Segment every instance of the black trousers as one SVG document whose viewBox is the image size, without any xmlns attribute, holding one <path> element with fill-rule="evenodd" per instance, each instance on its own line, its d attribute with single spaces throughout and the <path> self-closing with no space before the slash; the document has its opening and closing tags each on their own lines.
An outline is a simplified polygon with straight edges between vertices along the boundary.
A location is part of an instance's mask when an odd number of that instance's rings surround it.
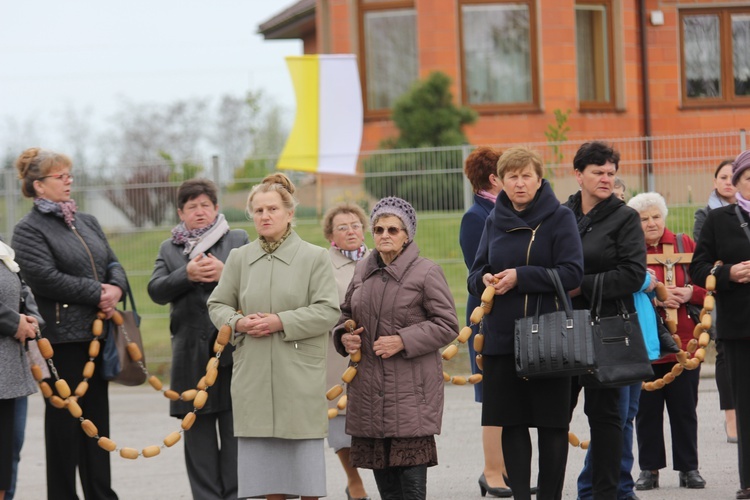
<svg viewBox="0 0 750 500">
<path fill-rule="evenodd" d="M 715 347 L 716 345 L 715 376 L 717 387 L 719 394 L 720 410 L 730 410 L 734 409 L 733 399 L 732 394 L 731 381 L 727 371 L 727 365 L 724 352 L 725 348 L 724 340 L 716 340 Z"/>
<path fill-rule="evenodd" d="M 662 469 L 667 466 L 664 436 L 664 407 L 668 411 L 672 441 L 672 461 L 674 470 L 686 472 L 699 469 L 697 444 L 698 422 L 697 414 L 698 388 L 700 377 L 700 368 L 693 370 L 685 370 L 672 383 L 665 385 L 663 389 L 652 391 L 641 391 L 638 412 L 636 418 L 636 427 L 639 455 L 639 465 L 641 470 L 650 471 Z M 675 363 L 652 364 L 656 380 L 670 372 Z"/>
<path fill-rule="evenodd" d="M 539 463 L 538 486 L 537 499 L 542 500 L 560 500 L 562 496 L 568 450 L 568 430 L 563 428 L 538 427 Z M 514 458 L 506 462 L 508 477 L 512 486 L 513 498 L 517 500 L 530 500 L 532 446 L 528 427 L 514 426 L 504 426 L 502 437 L 503 455 Z"/>
<path fill-rule="evenodd" d="M 0 491 L 6 491 L 11 488 L 14 445 L 14 433 L 15 399 L 0 399 Z"/>
<path fill-rule="evenodd" d="M 197 499 L 237 499 L 238 489 L 238 448 L 237 439 L 234 435 L 232 409 L 221 412 L 205 414 L 198 413 L 198 417 L 189 432 L 184 433 L 184 446 L 186 467 L 193 497 Z"/>
<path fill-rule="evenodd" d="M 738 437 L 738 465 L 741 489 L 750 488 L 750 391 L 747 387 L 747 382 L 750 378 L 750 365 L 748 361 L 750 354 L 750 339 L 740 340 L 723 340 L 725 347 L 724 351 L 726 359 L 728 372 L 731 382 L 733 398 L 736 412 Z"/>
<path fill-rule="evenodd" d="M 619 398 L 620 390 L 616 388 L 602 388 L 584 387 L 584 412 L 587 416 L 589 422 L 591 443 L 597 445 L 590 447 L 592 470 L 592 488 L 593 497 L 597 500 L 617 500 L 617 495 L 623 444 L 622 429 L 622 422 L 619 412 Z M 574 377 L 571 395 L 571 416 L 576 405 L 581 388 L 578 377 Z"/>
<path fill-rule="evenodd" d="M 70 500 L 77 499 L 76 488 L 76 470 L 78 470 L 85 499 L 93 500 L 116 500 L 117 496 L 111 487 L 110 453 L 99 447 L 96 439 L 90 438 L 83 432 L 79 420 L 71 416 L 67 409 L 57 409 L 45 400 L 45 433 L 48 500 Z M 83 411 L 83 418 L 89 419 L 96 425 L 100 436 L 110 436 L 108 391 L 108 382 L 101 378 L 101 356 L 96 358 L 94 375 L 89 381 L 88 392 L 77 401 Z M 64 378 L 73 392 L 83 378 L 82 373 L 84 365 L 88 360 L 88 342 L 54 344 L 54 363 L 60 377 Z M 54 380 L 47 381 L 54 389 Z"/>
</svg>

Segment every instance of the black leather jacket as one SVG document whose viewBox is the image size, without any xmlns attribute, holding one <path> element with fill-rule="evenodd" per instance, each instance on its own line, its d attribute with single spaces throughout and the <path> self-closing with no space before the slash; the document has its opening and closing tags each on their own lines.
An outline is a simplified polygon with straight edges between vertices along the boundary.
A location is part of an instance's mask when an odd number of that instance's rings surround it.
<svg viewBox="0 0 750 500">
<path fill-rule="evenodd" d="M 127 289 L 125 273 L 121 266 L 109 266 L 117 260 L 96 218 L 89 214 L 77 213 L 72 229 L 61 218 L 52 214 L 43 214 L 34 207 L 14 228 L 12 243 L 23 278 L 32 289 L 41 314 L 46 322 L 45 336 L 53 343 L 88 341 L 93 338 L 91 328 L 97 312 L 101 294 L 101 284 L 106 283 L 118 286 L 124 293 Z"/>
</svg>

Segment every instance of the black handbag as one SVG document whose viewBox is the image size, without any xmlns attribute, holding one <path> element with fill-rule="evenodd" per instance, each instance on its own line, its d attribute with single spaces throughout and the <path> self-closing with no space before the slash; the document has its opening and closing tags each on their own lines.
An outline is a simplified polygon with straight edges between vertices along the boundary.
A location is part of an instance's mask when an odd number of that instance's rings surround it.
<svg viewBox="0 0 750 500">
<path fill-rule="evenodd" d="M 585 375 L 581 377 L 582 385 L 592 387 L 622 387 L 646 380 L 653 377 L 653 372 L 646 348 L 637 313 L 629 313 L 621 300 L 616 300 L 618 312 L 615 316 L 601 317 L 601 309 L 604 281 L 603 273 L 595 276 L 591 315 L 593 324 L 595 356 L 597 363 L 597 371 L 592 375 Z"/>
<path fill-rule="evenodd" d="M 514 346 L 516 370 L 518 376 L 526 379 L 568 377 L 595 372 L 596 366 L 592 325 L 589 310 L 573 310 L 563 288 L 557 271 L 553 269 L 546 269 L 555 287 L 558 304 L 564 309 L 540 315 L 542 294 L 538 295 L 535 314 L 515 320 Z"/>
</svg>

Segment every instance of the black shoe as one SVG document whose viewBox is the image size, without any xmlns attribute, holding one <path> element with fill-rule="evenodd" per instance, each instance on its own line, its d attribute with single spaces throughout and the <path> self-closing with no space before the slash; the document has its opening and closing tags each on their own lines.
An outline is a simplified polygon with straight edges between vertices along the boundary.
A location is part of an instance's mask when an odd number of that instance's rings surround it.
<svg viewBox="0 0 750 500">
<path fill-rule="evenodd" d="M 620 500 L 640 500 L 640 498 L 633 492 L 632 492 L 627 495 L 619 499 Z"/>
<path fill-rule="evenodd" d="M 488 492 L 492 496 L 503 498 L 508 498 L 512 497 L 512 492 L 510 488 L 496 487 L 492 487 L 487 484 L 484 473 L 482 474 L 478 481 L 480 488 L 481 497 L 485 497 Z"/>
<path fill-rule="evenodd" d="M 697 470 L 685 472 L 679 472 L 679 483 L 680 487 L 685 487 L 689 489 L 700 489 L 704 488 L 706 483 Z"/>
<path fill-rule="evenodd" d="M 650 490 L 654 489 L 659 488 L 659 470 L 655 471 L 641 471 L 638 479 L 635 484 L 635 489 L 639 491 Z"/>
<path fill-rule="evenodd" d="M 736 494 L 736 499 L 740 500 L 743 499 L 750 499 L 750 488 L 746 488 L 744 489 L 738 490 Z"/>
<path fill-rule="evenodd" d="M 538 491 L 538 486 L 531 486 L 530 489 L 530 494 L 532 495 L 536 495 Z M 503 473 L 503 478 L 506 484 L 510 489 L 512 487 L 511 486 L 509 478 L 504 474 Z"/>
</svg>

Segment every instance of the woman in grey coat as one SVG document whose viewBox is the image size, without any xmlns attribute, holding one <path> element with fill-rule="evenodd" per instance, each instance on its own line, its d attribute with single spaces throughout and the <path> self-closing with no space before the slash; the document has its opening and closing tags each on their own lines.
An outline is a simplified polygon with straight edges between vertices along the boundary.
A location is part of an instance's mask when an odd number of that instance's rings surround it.
<svg viewBox="0 0 750 500">
<path fill-rule="evenodd" d="M 170 329 L 172 348 L 171 388 L 179 393 L 194 388 L 205 372 L 206 363 L 213 354 L 213 346 L 218 333 L 209 316 L 206 302 L 218 282 L 230 251 L 250 242 L 244 230 L 231 230 L 224 217 L 219 211 L 216 185 L 208 179 L 191 179 L 181 184 L 177 196 L 177 211 L 181 221 L 172 231 L 172 237 L 162 242 L 148 286 L 149 296 L 158 304 L 170 304 Z M 202 499 L 237 499 L 237 442 L 234 434 L 230 388 L 232 365 L 232 346 L 227 346 L 220 359 L 219 372 L 216 382 L 210 389 L 210 397 L 190 431 L 185 433 L 185 462 L 193 496 Z M 170 415 L 180 419 L 193 410 L 192 402 L 179 400 L 170 402 Z"/>
</svg>

